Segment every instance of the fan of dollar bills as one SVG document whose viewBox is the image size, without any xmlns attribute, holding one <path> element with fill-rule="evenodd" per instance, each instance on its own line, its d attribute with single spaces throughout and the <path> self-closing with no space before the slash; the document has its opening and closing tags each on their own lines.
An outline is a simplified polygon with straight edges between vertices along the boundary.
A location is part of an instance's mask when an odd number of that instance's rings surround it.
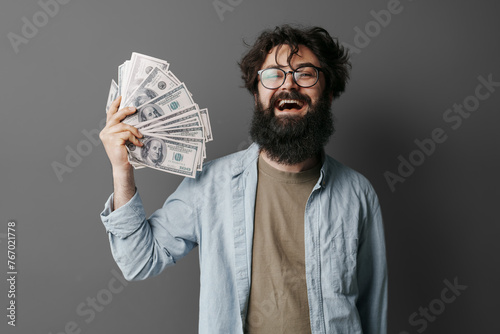
<svg viewBox="0 0 500 334">
<path fill-rule="evenodd" d="M 132 106 L 138 108 L 135 113 L 126 117 L 122 122 L 135 126 L 143 135 L 142 141 L 144 145 L 140 147 L 131 143 L 127 145 L 129 162 L 136 168 L 148 167 L 176 174 L 194 178 L 197 171 L 201 171 L 203 161 L 206 156 L 205 149 L 205 143 L 212 140 L 208 110 L 199 108 L 185 84 L 180 81 L 169 69 L 168 61 L 133 52 L 131 58 L 118 67 L 118 84 L 112 79 L 106 110 L 108 110 L 111 104 L 118 96 L 122 96 L 121 108 Z"/>
</svg>

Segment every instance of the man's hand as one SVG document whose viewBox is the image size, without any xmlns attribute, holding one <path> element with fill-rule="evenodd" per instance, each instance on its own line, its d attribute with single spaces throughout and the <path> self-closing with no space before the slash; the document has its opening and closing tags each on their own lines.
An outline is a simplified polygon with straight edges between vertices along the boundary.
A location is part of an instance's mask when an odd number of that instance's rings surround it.
<svg viewBox="0 0 500 334">
<path fill-rule="evenodd" d="M 107 113 L 107 118 L 106 125 L 101 132 L 99 136 L 104 146 L 109 159 L 112 165 L 113 172 L 114 194 L 114 210 L 127 203 L 131 199 L 135 192 L 135 185 L 132 167 L 128 161 L 128 153 L 125 145 L 127 140 L 137 146 L 144 146 L 138 139 L 143 136 L 135 127 L 121 122 L 126 116 L 134 113 L 137 108 L 125 108 L 118 110 L 122 97 L 118 97 L 111 105 Z"/>
<path fill-rule="evenodd" d="M 125 145 L 127 140 L 137 146 L 142 146 L 143 144 L 137 139 L 142 137 L 142 135 L 135 127 L 121 122 L 127 115 L 133 114 L 137 109 L 133 107 L 129 107 L 118 110 L 121 100 L 121 95 L 112 103 L 107 113 L 106 125 L 101 132 L 99 136 L 104 146 L 109 159 L 112 165 L 114 172 L 123 172 L 131 168 L 127 156 L 127 150 Z"/>
</svg>

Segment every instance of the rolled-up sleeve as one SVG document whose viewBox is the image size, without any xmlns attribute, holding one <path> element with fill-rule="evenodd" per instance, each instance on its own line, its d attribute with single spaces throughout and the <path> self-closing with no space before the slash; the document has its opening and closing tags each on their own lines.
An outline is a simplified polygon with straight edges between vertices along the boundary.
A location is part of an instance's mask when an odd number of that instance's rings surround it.
<svg viewBox="0 0 500 334">
<path fill-rule="evenodd" d="M 134 195 L 126 204 L 114 211 L 113 210 L 113 194 L 111 194 L 105 204 L 104 210 L 100 214 L 103 223 L 106 229 L 106 231 L 119 238 L 125 238 L 134 233 L 143 223 L 146 217 L 143 207 L 142 201 L 138 192 L 136 191 Z"/>
<path fill-rule="evenodd" d="M 108 234 L 112 255 L 127 280 L 140 280 L 157 275 L 166 267 L 174 264 L 197 245 L 196 213 L 179 195 L 184 192 L 179 189 L 167 199 L 162 208 L 156 211 L 147 219 L 138 190 L 126 204 L 113 211 L 113 193 L 105 203 L 105 207 L 100 216 Z"/>
</svg>

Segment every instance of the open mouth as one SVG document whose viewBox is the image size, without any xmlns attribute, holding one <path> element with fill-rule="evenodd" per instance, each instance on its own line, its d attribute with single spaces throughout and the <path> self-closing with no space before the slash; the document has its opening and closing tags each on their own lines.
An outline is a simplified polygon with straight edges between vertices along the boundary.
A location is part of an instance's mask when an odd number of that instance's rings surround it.
<svg viewBox="0 0 500 334">
<path fill-rule="evenodd" d="M 276 109 L 280 110 L 281 111 L 291 111 L 296 110 L 296 111 L 300 110 L 304 106 L 305 102 L 300 100 L 292 99 L 279 99 L 276 103 L 275 105 Z"/>
</svg>

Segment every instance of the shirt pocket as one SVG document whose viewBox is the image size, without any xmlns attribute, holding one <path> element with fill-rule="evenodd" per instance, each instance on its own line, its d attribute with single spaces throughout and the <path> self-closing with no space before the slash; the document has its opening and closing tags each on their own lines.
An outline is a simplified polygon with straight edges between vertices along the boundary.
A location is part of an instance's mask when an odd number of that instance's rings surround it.
<svg viewBox="0 0 500 334">
<path fill-rule="evenodd" d="M 332 280 L 334 292 L 344 294 L 351 294 L 356 292 L 357 281 L 356 280 L 357 258 L 358 239 L 354 238 L 337 237 L 332 239 L 329 251 L 330 252 L 328 261 L 330 265 L 331 272 L 333 280 Z"/>
</svg>

